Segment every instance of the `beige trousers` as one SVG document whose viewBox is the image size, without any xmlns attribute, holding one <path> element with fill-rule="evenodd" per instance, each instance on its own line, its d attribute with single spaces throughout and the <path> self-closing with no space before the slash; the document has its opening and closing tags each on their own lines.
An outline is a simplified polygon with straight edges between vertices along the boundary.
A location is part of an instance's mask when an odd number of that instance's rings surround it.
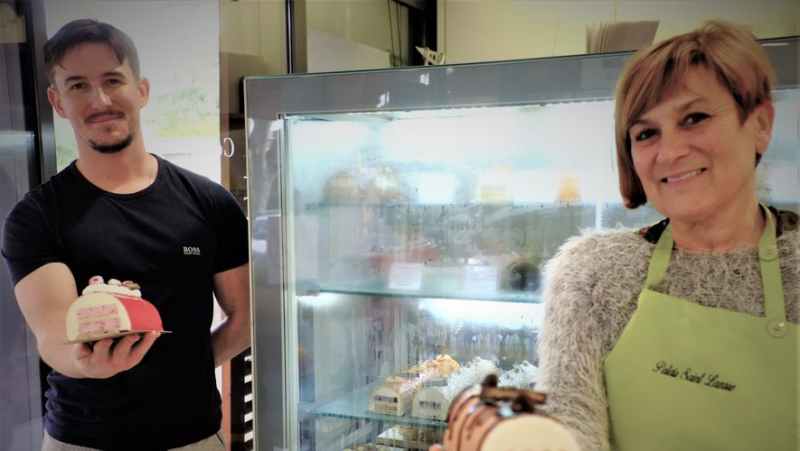
<svg viewBox="0 0 800 451">
<path fill-rule="evenodd" d="M 215 434 L 207 438 L 191 444 L 171 450 L 172 451 L 226 451 L 224 436 L 222 429 Z M 45 431 L 42 447 L 42 451 L 102 451 L 96 449 L 63 443 L 53 438 Z"/>
</svg>

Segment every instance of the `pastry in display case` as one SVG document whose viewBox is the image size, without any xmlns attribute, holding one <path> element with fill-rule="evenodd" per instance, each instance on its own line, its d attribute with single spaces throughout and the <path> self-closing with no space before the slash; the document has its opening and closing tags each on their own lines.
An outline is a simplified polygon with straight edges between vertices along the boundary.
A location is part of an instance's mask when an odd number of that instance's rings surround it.
<svg viewBox="0 0 800 451">
<path fill-rule="evenodd" d="M 503 387 L 522 389 L 533 389 L 535 384 L 538 371 L 538 368 L 527 361 L 524 361 L 519 364 L 515 364 L 511 369 L 502 374 L 498 382 L 498 386 Z"/>
<path fill-rule="evenodd" d="M 413 367 L 406 372 L 388 377 L 385 382 L 374 389 L 370 397 L 369 409 L 374 412 L 396 415 L 405 415 L 411 410 L 412 404 L 418 393 L 425 386 L 447 381 L 453 373 L 459 373 L 460 365 L 448 355 L 439 355 Z"/>
<path fill-rule="evenodd" d="M 417 392 L 413 399 L 412 412 L 412 417 L 446 421 L 448 411 L 451 403 L 456 396 L 468 387 L 480 382 L 490 375 L 498 375 L 499 369 L 490 361 L 477 357 L 445 377 L 423 384 L 423 388 Z"/>
<path fill-rule="evenodd" d="M 390 414 L 391 415 L 404 415 L 410 410 L 414 396 L 420 388 L 422 383 L 420 378 L 415 377 L 389 376 L 383 384 L 374 389 L 370 397 L 369 409 L 373 412 Z"/>
<path fill-rule="evenodd" d="M 361 199 L 361 190 L 355 176 L 349 171 L 343 170 L 331 175 L 327 180 L 325 186 L 325 197 L 328 202 L 344 202 L 359 202 Z"/>
<path fill-rule="evenodd" d="M 254 438 L 257 449 L 337 450 L 352 449 L 426 449 L 433 443 L 450 444 L 446 431 L 463 428 L 492 442 L 528 430 L 546 430 L 552 420 L 532 410 L 528 391 L 535 391 L 538 372 L 537 341 L 544 314 L 542 299 L 547 265 L 564 242 L 586 230 L 621 227 L 637 228 L 663 219 L 650 207 L 627 210 L 619 196 L 614 145 L 614 84 L 630 52 L 462 65 L 245 78 L 245 101 L 248 147 L 248 211 L 251 220 Z M 760 198 L 778 208 L 797 211 L 800 165 L 797 41 L 793 37 L 766 46 L 779 71 L 773 100 L 777 111 L 772 146 L 758 167 Z M 454 423 L 453 409 L 465 403 L 486 412 L 477 423 Z M 514 399 L 480 401 L 481 383 L 489 374 L 497 379 L 496 388 Z M 477 448 L 451 444 L 454 450 Z"/>
</svg>

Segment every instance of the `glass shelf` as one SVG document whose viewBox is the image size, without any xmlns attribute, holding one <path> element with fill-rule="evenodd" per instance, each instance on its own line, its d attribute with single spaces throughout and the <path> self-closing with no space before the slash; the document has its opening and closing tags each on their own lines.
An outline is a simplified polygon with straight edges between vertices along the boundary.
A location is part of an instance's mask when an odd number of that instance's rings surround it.
<svg viewBox="0 0 800 451">
<path fill-rule="evenodd" d="M 582 209 L 588 206 L 595 209 L 595 205 L 585 205 L 581 202 L 539 202 L 477 201 L 458 203 L 419 203 L 407 201 L 401 202 L 375 202 L 364 200 L 355 200 L 351 201 L 334 201 L 328 202 L 306 203 L 303 207 L 306 212 L 321 212 L 343 208 L 351 208 L 355 209 L 368 208 L 390 210 L 404 210 L 409 212 L 424 213 L 441 216 L 443 211 L 450 216 L 463 211 L 471 212 L 478 209 L 488 209 L 492 211 L 506 211 L 511 214 L 526 215 L 532 212 L 551 211 L 555 214 L 555 210 L 568 209 Z"/>
<path fill-rule="evenodd" d="M 374 389 L 383 382 L 377 382 L 362 387 L 345 396 L 328 403 L 309 410 L 309 414 L 321 416 L 330 416 L 348 419 L 360 419 L 386 423 L 396 425 L 405 425 L 424 428 L 439 429 L 443 429 L 447 426 L 445 421 L 417 418 L 412 417 L 409 413 L 404 416 L 387 415 L 369 411 L 368 407 L 370 397 Z"/>
<path fill-rule="evenodd" d="M 320 293 L 349 294 L 366 296 L 412 298 L 447 299 L 492 301 L 521 303 L 541 303 L 541 294 L 537 292 L 513 291 L 499 291 L 491 293 L 470 292 L 463 290 L 440 290 L 432 289 L 410 290 L 387 289 L 385 283 L 374 282 L 374 284 L 358 285 L 339 285 L 329 284 L 305 287 L 305 295 L 312 296 Z"/>
</svg>

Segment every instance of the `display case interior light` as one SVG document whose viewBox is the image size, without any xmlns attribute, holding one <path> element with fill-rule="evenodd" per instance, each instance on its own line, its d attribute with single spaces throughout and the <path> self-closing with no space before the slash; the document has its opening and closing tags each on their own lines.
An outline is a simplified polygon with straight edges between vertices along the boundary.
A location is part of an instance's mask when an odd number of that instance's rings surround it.
<svg viewBox="0 0 800 451">
<path fill-rule="evenodd" d="M 319 293 L 314 295 L 302 296 L 303 295 L 297 297 L 298 304 L 305 306 L 310 306 L 316 309 L 322 309 L 333 308 L 341 303 L 345 295 L 330 293 Z"/>
<path fill-rule="evenodd" d="M 498 301 L 447 299 L 430 299 L 426 298 L 420 300 L 419 309 L 427 312 L 434 318 L 442 322 L 455 324 L 466 323 L 478 326 L 483 325 L 505 327 L 511 329 L 538 329 L 543 322 L 544 314 L 544 303 L 511 303 Z"/>
<path fill-rule="evenodd" d="M 447 203 L 456 201 L 514 203 L 591 202 L 619 202 L 613 152 L 613 101 L 593 101 L 551 104 L 388 112 L 372 112 L 291 116 L 287 118 L 297 171 L 304 171 L 321 157 L 335 164 L 348 162 L 359 167 L 390 165 L 419 182 L 416 201 L 424 204 Z M 478 179 L 480 187 L 469 199 L 456 199 L 455 193 L 459 179 Z M 448 167 L 450 174 L 437 174 L 437 168 Z"/>
<path fill-rule="evenodd" d="M 421 161 L 450 162 L 466 158 L 483 159 L 512 158 L 522 151 L 527 158 L 542 157 L 545 163 L 553 160 L 553 153 L 573 155 L 575 160 L 584 159 L 587 145 L 598 147 L 597 131 L 610 140 L 609 113 L 614 106 L 609 102 L 593 102 L 586 105 L 574 104 L 556 104 L 544 106 L 526 106 L 438 111 L 423 111 L 390 113 L 363 113 L 349 116 L 348 120 L 341 120 L 342 116 L 326 119 L 326 115 L 289 117 L 293 127 L 293 146 L 303 152 L 325 149 L 329 152 L 359 149 L 370 142 L 381 147 L 383 159 L 406 158 L 409 152 L 416 152 L 415 158 Z M 584 142 L 586 136 L 591 136 L 592 143 Z M 376 141 L 367 141 L 375 135 Z M 370 133 L 366 127 L 375 128 Z"/>
<path fill-rule="evenodd" d="M 418 173 L 416 177 L 417 184 L 415 185 L 418 193 L 418 203 L 431 205 L 442 204 L 446 204 L 454 201 L 456 189 L 458 188 L 459 182 L 457 178 L 452 174 L 444 173 Z"/>
<path fill-rule="evenodd" d="M 290 125 L 292 146 L 302 150 L 305 157 L 314 158 L 318 155 L 329 157 L 335 157 L 337 153 L 348 154 L 357 149 L 367 146 L 371 142 L 373 133 L 367 124 L 362 121 L 351 120 L 347 121 L 332 121 L 314 117 L 294 117 L 290 116 L 287 121 Z"/>
</svg>

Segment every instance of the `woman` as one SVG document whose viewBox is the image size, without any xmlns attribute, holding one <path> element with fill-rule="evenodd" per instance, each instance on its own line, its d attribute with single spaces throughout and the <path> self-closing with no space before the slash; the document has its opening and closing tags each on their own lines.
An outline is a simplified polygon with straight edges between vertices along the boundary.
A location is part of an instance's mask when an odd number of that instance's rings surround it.
<svg viewBox="0 0 800 451">
<path fill-rule="evenodd" d="M 773 73 L 768 57 L 752 36 L 731 24 L 713 20 L 693 32 L 677 36 L 638 52 L 626 66 L 617 88 L 616 136 L 621 192 L 628 209 L 649 203 L 667 219 L 637 232 L 616 230 L 576 237 L 566 243 L 547 267 L 546 318 L 540 337 L 540 377 L 536 390 L 548 393 L 548 411 L 572 429 L 584 450 L 797 450 L 798 398 L 798 319 L 800 307 L 800 245 L 797 214 L 761 206 L 755 194 L 755 167 L 770 142 L 774 113 L 770 92 Z"/>
</svg>

